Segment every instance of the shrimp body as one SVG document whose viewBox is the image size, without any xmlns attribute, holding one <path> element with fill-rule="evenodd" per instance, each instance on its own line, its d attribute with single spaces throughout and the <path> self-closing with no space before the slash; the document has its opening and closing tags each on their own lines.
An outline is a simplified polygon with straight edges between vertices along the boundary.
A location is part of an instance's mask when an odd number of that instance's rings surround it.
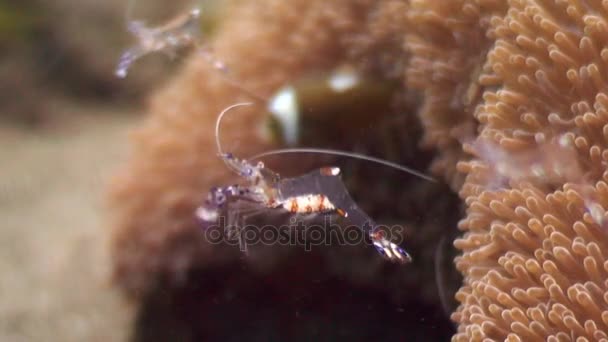
<svg viewBox="0 0 608 342">
<path fill-rule="evenodd" d="M 322 194 L 307 194 L 298 196 L 291 197 L 279 202 L 278 206 L 292 213 L 308 214 L 315 213 L 327 213 L 336 211 L 336 208 L 326 196 Z"/>
<path fill-rule="evenodd" d="M 336 213 L 361 229 L 367 234 L 377 251 L 386 259 L 394 262 L 403 263 L 411 262 L 412 258 L 406 251 L 385 237 L 382 231 L 377 229 L 378 224 L 361 209 L 352 198 L 340 177 L 341 172 L 339 167 L 324 167 L 298 177 L 282 179 L 279 183 L 279 194 L 285 198 L 285 204 L 298 204 L 302 203 L 311 204 L 319 204 L 322 199 L 324 203 L 331 204 L 333 210 L 318 211 L 319 207 L 313 207 L 313 213 Z M 308 195 L 313 192 L 319 195 Z M 286 209 L 291 209 L 288 205 Z M 299 195 L 303 193 L 307 195 Z"/>
<path fill-rule="evenodd" d="M 407 263 L 412 260 L 410 255 L 404 250 L 375 230 L 378 225 L 364 212 L 352 200 L 339 176 L 341 170 L 336 167 L 321 168 L 299 177 L 279 179 L 279 175 L 260 165 L 254 166 L 245 161 L 237 161 L 233 158 L 223 159 L 229 164 L 241 170 L 243 176 L 250 181 L 251 185 L 233 185 L 221 188 L 212 188 L 204 205 L 197 209 L 197 216 L 204 221 L 211 222 L 217 221 L 221 210 L 227 209 L 229 214 L 233 210 L 239 210 L 230 208 L 229 204 L 238 200 L 243 200 L 256 204 L 262 209 L 278 209 L 294 214 L 336 214 L 343 218 L 348 218 L 368 235 L 377 251 L 388 260 L 400 263 Z"/>
</svg>

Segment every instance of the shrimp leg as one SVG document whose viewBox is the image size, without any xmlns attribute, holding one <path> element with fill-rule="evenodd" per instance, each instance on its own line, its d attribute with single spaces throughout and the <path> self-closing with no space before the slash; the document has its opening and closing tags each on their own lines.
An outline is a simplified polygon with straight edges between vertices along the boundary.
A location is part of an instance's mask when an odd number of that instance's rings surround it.
<svg viewBox="0 0 608 342">
<path fill-rule="evenodd" d="M 135 46 L 130 48 L 124 52 L 121 56 L 117 67 L 115 71 L 115 75 L 120 78 L 124 78 L 127 76 L 128 70 L 133 63 L 140 58 L 145 55 L 148 51 L 143 49 L 141 46 Z"/>
<path fill-rule="evenodd" d="M 238 239 L 240 250 L 247 254 L 248 249 L 247 246 L 247 241 L 243 240 L 243 234 L 248 227 L 247 224 L 251 219 L 251 218 L 266 212 L 271 209 L 261 205 L 257 202 L 250 199 L 250 198 L 238 196 L 232 196 L 229 200 L 227 207 L 226 205 L 227 215 L 227 221 L 224 228 L 226 237 L 228 239 L 232 239 L 236 237 Z"/>
</svg>

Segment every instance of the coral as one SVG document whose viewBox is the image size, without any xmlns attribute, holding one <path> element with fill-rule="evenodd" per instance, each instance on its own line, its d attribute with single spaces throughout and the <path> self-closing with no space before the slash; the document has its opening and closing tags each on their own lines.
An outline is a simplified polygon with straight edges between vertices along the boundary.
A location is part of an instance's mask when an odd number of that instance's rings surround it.
<svg viewBox="0 0 608 342">
<path fill-rule="evenodd" d="M 467 216 L 458 226 L 466 233 L 454 243 L 464 254 L 456 260 L 458 269 L 464 274 L 464 283 L 456 297 L 461 304 L 453 318 L 459 325 L 455 341 L 483 340 L 538 341 L 602 340 L 607 338 L 608 324 L 607 272 L 605 251 L 608 246 L 604 210 L 608 205 L 608 192 L 606 166 L 606 131 L 608 103 L 607 85 L 604 75 L 608 66 L 606 44 L 608 9 L 605 2 L 581 1 L 510 1 L 507 14 L 490 16 L 487 36 L 494 42 L 487 56 L 488 64 L 478 82 L 487 90 L 474 115 L 479 124 L 479 141 L 487 141 L 513 156 L 535 150 L 538 146 L 561 137 L 577 151 L 575 161 L 561 154 L 554 157 L 581 169 L 582 177 L 554 182 L 541 177 L 523 180 L 512 179 L 503 190 L 487 187 L 487 180 L 492 177 L 487 160 L 476 158 L 457 167 L 468 176 L 460 194 L 467 204 Z M 590 190 L 582 191 L 581 184 Z M 589 207 L 589 199 L 596 202 Z"/>
</svg>

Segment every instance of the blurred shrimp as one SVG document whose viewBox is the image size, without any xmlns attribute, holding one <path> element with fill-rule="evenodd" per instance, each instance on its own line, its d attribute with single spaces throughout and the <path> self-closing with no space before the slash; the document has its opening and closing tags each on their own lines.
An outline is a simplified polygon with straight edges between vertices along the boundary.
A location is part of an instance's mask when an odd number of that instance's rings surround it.
<svg viewBox="0 0 608 342">
<path fill-rule="evenodd" d="M 157 52 L 162 52 L 166 54 L 171 58 L 174 58 L 180 49 L 193 46 L 197 48 L 199 54 L 206 59 L 218 70 L 225 71 L 226 67 L 222 62 L 215 58 L 208 48 L 203 43 L 201 17 L 201 9 L 195 8 L 172 19 L 166 23 L 157 27 L 149 27 L 142 21 L 129 19 L 130 13 L 134 2 L 132 0 L 127 11 L 127 29 L 136 38 L 136 43 L 122 54 L 115 71 L 115 75 L 120 78 L 124 78 L 128 75 L 128 70 L 133 63 L 146 55 Z"/>
</svg>

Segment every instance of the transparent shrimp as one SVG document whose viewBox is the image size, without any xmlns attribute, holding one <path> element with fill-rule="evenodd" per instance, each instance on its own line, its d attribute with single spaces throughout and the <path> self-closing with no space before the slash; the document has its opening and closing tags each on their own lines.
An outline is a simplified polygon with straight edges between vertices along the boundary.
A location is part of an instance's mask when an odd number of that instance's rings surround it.
<svg viewBox="0 0 608 342">
<path fill-rule="evenodd" d="M 130 13 L 134 3 L 132 0 L 127 11 L 127 29 L 136 39 L 135 45 L 125 51 L 121 56 L 114 74 L 120 78 L 125 78 L 131 65 L 137 60 L 146 55 L 156 52 L 163 52 L 171 58 L 175 57 L 177 51 L 182 48 L 190 46 L 196 46 L 200 54 L 212 64 L 217 69 L 224 71 L 226 70 L 226 66 L 212 55 L 208 49 L 204 47 L 201 41 L 201 25 L 200 21 L 201 13 L 200 9 L 195 8 L 181 15 L 158 27 L 147 27 L 143 21 L 129 20 Z"/>
<path fill-rule="evenodd" d="M 509 182 L 533 182 L 539 185 L 560 186 L 567 183 L 581 195 L 585 209 L 595 223 L 602 227 L 606 225 L 604 216 L 606 211 L 601 205 L 594 194 L 593 186 L 587 179 L 583 168 L 580 163 L 577 151 L 567 134 L 560 134 L 546 142 L 544 136 L 535 146 L 516 152 L 510 152 L 493 142 L 480 139 L 471 143 L 467 143 L 466 147 L 488 165 L 488 172 L 486 176 L 488 188 L 500 189 L 506 187 Z"/>
<path fill-rule="evenodd" d="M 357 205 L 350 195 L 341 178 L 341 170 L 337 167 L 324 167 L 297 177 L 281 179 L 279 174 L 267 168 L 260 162 L 254 165 L 251 161 L 267 156 L 286 153 L 324 153 L 362 159 L 398 169 L 430 181 L 434 179 L 408 168 L 379 159 L 342 151 L 319 149 L 289 149 L 272 151 L 256 155 L 248 160 L 241 160 L 228 153 L 223 152 L 219 139 L 219 129 L 222 118 L 228 111 L 239 106 L 249 105 L 253 103 L 239 103 L 224 109 L 217 118 L 215 130 L 218 155 L 229 168 L 247 181 L 249 185 L 233 185 L 226 187 L 212 188 L 204 205 L 197 209 L 197 216 L 205 222 L 216 222 L 222 210 L 227 210 L 230 224 L 238 221 L 232 204 L 245 202 L 253 205 L 248 214 L 255 215 L 269 209 L 277 209 L 283 212 L 299 215 L 322 214 L 336 214 L 361 228 L 370 238 L 378 252 L 389 260 L 406 263 L 411 261 L 411 256 L 403 249 L 386 238 L 383 233 L 377 229 L 378 225 L 363 211 Z"/>
</svg>

